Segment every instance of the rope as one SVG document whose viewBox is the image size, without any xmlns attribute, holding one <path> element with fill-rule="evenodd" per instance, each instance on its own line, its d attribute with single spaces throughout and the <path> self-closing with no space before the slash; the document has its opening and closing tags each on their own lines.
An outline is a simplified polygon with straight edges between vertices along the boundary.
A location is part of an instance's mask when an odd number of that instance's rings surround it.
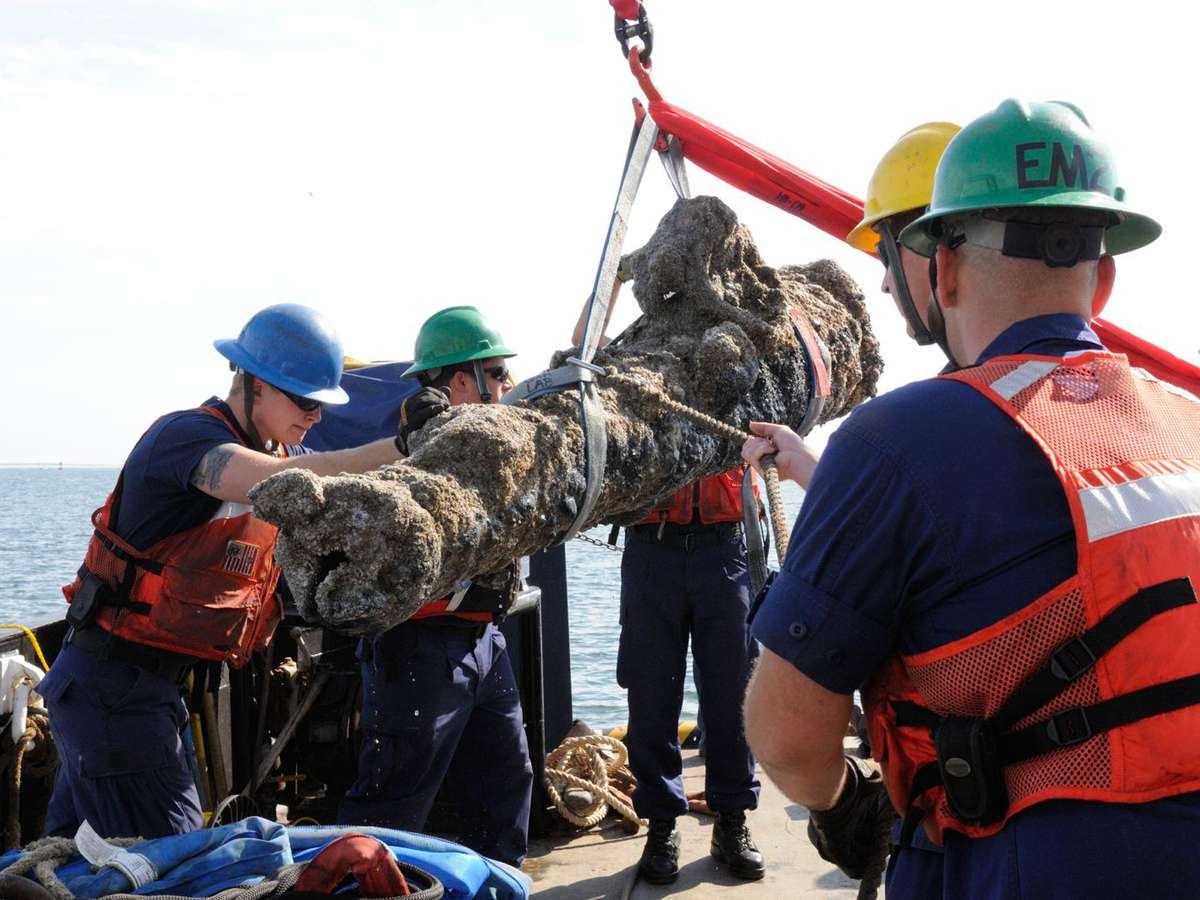
<svg viewBox="0 0 1200 900">
<path fill-rule="evenodd" d="M 604 819 L 610 808 L 636 827 L 647 824 L 635 813 L 626 795 L 613 785 L 613 781 L 633 781 L 625 768 L 629 756 L 623 742 L 600 734 L 567 738 L 546 757 L 543 780 L 548 794 L 559 814 L 570 823 L 582 828 L 592 827 Z M 582 811 L 571 810 L 561 796 L 570 786 L 590 793 L 592 800 Z"/>
<path fill-rule="evenodd" d="M 691 421 L 726 439 L 741 444 L 754 434 L 737 428 L 671 398 L 665 392 L 626 375 L 619 374 L 613 366 L 606 369 L 606 376 L 610 381 L 620 383 L 637 391 L 667 412 L 678 415 Z M 779 562 L 783 562 L 790 537 L 790 529 L 786 519 L 781 492 L 778 472 L 773 455 L 767 454 L 760 461 L 767 490 L 776 555 Z"/>
<path fill-rule="evenodd" d="M 26 846 L 20 858 L 3 870 L 6 874 L 22 875 L 32 871 L 40 884 L 46 888 L 57 900 L 71 900 L 74 896 L 56 874 L 56 870 L 78 854 L 74 839 L 62 837 L 46 837 L 35 841 Z M 141 842 L 144 838 L 122 838 L 120 839 L 108 839 L 108 843 L 121 847 L 129 847 Z"/>
<path fill-rule="evenodd" d="M 30 708 L 28 712 L 27 727 L 15 746 L 9 774 L 9 793 L 3 839 L 6 850 L 19 847 L 21 838 L 20 801 L 23 763 L 27 752 L 36 746 L 49 747 L 53 746 L 49 739 L 49 725 L 48 716 L 45 711 Z M 31 775 L 45 774 L 35 770 L 31 764 Z M 40 765 L 39 770 L 45 767 Z"/>
</svg>

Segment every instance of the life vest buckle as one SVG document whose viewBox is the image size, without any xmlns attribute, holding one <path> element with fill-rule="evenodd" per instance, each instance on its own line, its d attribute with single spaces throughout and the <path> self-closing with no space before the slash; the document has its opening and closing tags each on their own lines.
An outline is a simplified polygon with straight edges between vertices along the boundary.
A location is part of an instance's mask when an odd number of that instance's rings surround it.
<svg viewBox="0 0 1200 900">
<path fill-rule="evenodd" d="M 1082 637 L 1075 637 L 1060 646 L 1052 655 L 1049 661 L 1049 668 L 1054 677 L 1065 682 L 1073 681 L 1093 666 L 1097 660 L 1097 656 Z"/>
<path fill-rule="evenodd" d="M 1085 709 L 1081 707 L 1074 707 L 1055 714 L 1045 724 L 1045 734 L 1053 743 L 1060 747 L 1064 747 L 1079 743 L 1088 739 L 1094 734 Z"/>
</svg>

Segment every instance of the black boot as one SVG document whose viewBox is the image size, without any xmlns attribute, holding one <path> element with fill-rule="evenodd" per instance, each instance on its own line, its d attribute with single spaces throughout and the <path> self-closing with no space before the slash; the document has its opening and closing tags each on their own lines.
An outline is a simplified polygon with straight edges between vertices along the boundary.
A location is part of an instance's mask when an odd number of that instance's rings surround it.
<svg viewBox="0 0 1200 900">
<path fill-rule="evenodd" d="M 679 871 L 678 864 L 680 841 L 680 834 L 675 828 L 675 819 L 651 819 L 646 844 L 638 864 L 639 873 L 644 880 L 652 884 L 667 884 L 675 881 Z"/>
<path fill-rule="evenodd" d="M 743 811 L 718 813 L 713 830 L 710 852 L 716 858 L 727 866 L 733 875 L 744 880 L 757 880 L 763 878 L 765 871 L 763 858 L 754 843 L 746 823 L 746 817 Z"/>
</svg>

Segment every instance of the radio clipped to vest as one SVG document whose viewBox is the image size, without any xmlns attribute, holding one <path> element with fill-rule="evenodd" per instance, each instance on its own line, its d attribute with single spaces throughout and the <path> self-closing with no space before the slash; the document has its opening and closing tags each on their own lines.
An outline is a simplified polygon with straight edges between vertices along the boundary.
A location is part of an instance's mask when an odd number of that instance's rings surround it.
<svg viewBox="0 0 1200 900">
<path fill-rule="evenodd" d="M 102 603 L 102 595 L 107 589 L 102 579 L 81 566 L 79 573 L 79 584 L 69 605 L 65 618 L 67 624 L 77 631 L 90 627 L 94 623 Z"/>
<path fill-rule="evenodd" d="M 949 805 L 959 819 L 973 825 L 986 825 L 1002 820 L 1008 808 L 1008 797 L 994 731 L 987 720 L 951 717 L 941 720 L 934 735 L 937 752 L 938 771 L 944 784 Z"/>
</svg>

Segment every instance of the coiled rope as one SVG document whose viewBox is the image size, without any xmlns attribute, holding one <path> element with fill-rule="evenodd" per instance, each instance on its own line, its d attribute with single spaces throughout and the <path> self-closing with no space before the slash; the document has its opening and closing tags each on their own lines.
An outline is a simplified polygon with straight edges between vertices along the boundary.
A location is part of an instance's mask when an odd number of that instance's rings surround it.
<svg viewBox="0 0 1200 900">
<path fill-rule="evenodd" d="M 543 779 L 548 794 L 559 814 L 570 823 L 582 828 L 592 827 L 604 819 L 610 808 L 636 827 L 646 824 L 632 808 L 626 796 L 613 785 L 614 776 L 621 777 L 628 760 L 628 752 L 621 741 L 602 735 L 585 735 L 567 738 L 546 757 Z M 574 787 L 591 794 L 592 802 L 581 810 L 573 810 L 565 801 L 563 795 L 567 789 Z M 623 780 L 630 780 L 632 776 L 625 776 Z"/>
</svg>

